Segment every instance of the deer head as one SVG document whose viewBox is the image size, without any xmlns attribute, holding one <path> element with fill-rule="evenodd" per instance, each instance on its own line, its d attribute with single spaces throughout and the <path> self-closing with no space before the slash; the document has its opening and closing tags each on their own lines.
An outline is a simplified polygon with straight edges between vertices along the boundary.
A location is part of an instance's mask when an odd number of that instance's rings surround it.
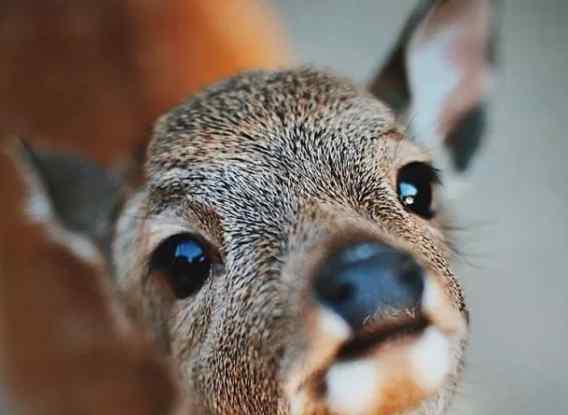
<svg viewBox="0 0 568 415">
<path fill-rule="evenodd" d="M 491 81 L 492 21 L 494 10 L 489 0 L 425 1 L 411 17 L 389 59 L 367 91 L 333 75 L 308 68 L 271 72 L 248 72 L 208 88 L 166 114 L 158 122 L 147 152 L 144 185 L 124 192 L 119 178 L 92 165 L 81 165 L 70 158 L 27 149 L 26 175 L 33 191 L 35 217 L 46 224 L 52 238 L 69 245 L 87 262 L 104 264 L 114 279 L 131 320 L 145 322 L 158 349 L 170 356 L 193 412 L 207 414 L 440 414 L 446 411 L 460 378 L 468 332 L 468 314 L 461 286 L 451 267 L 452 243 L 445 229 L 443 189 L 432 157 L 449 159 L 458 175 L 465 173 L 481 140 L 485 98 Z"/>
</svg>

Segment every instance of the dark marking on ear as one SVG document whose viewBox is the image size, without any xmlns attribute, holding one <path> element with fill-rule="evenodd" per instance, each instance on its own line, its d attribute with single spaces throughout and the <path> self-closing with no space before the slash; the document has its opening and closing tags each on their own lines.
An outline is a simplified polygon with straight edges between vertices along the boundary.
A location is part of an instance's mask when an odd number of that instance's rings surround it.
<svg viewBox="0 0 568 415">
<path fill-rule="evenodd" d="M 102 253 L 108 257 L 111 243 L 113 222 L 122 203 L 121 180 L 111 172 L 102 168 L 92 161 L 74 155 L 34 149 L 22 141 L 21 150 L 21 155 L 29 170 L 29 174 L 33 175 L 41 189 L 32 189 L 42 192 L 47 201 L 56 220 L 67 230 L 86 237 L 98 246 Z"/>
<path fill-rule="evenodd" d="M 473 158 L 478 152 L 481 146 L 487 123 L 487 105 L 482 103 L 470 111 L 460 120 L 458 124 L 452 131 L 446 140 L 445 145 L 450 153 L 453 166 L 457 172 L 465 172 L 469 167 Z"/>
<path fill-rule="evenodd" d="M 370 82 L 369 89 L 372 94 L 383 101 L 399 114 L 405 112 L 410 104 L 411 96 L 406 67 L 406 52 L 408 44 L 416 28 L 430 10 L 434 2 L 433 0 L 429 0 L 420 2 L 407 19 L 395 45 L 392 49 L 386 61 L 378 72 L 376 77 Z"/>
<path fill-rule="evenodd" d="M 375 96 L 387 104 L 397 113 L 402 113 L 407 110 L 411 99 L 411 93 L 409 85 L 406 64 L 406 50 L 414 32 L 418 26 L 438 0 L 422 0 L 415 8 L 405 22 L 394 46 L 375 77 L 370 83 L 368 89 Z M 504 2 L 500 0 L 493 0 L 494 16 L 492 20 L 491 37 L 487 50 L 487 60 L 493 65 L 497 64 L 498 56 L 499 32 L 500 23 L 503 13 Z"/>
</svg>

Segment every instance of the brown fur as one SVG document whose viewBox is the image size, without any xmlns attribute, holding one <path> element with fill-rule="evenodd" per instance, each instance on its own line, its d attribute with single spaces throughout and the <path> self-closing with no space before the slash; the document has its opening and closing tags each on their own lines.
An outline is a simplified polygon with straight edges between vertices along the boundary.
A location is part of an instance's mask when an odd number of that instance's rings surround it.
<svg viewBox="0 0 568 415">
<path fill-rule="evenodd" d="M 307 333 L 304 316 L 315 307 L 305 300 L 310 286 L 310 262 L 330 251 L 332 244 L 342 244 L 357 238 L 386 241 L 411 252 L 430 272 L 448 297 L 448 308 L 466 313 L 461 289 L 448 264 L 448 248 L 437 220 L 429 223 L 406 211 L 396 197 L 395 180 L 397 169 L 410 161 L 423 160 L 428 156 L 409 141 L 387 107 L 347 81 L 309 68 L 280 72 L 252 72 L 221 83 L 190 99 L 160 120 L 148 153 L 147 171 L 148 183 L 138 206 L 122 220 L 136 219 L 126 227 L 139 233 L 135 236 L 118 234 L 116 257 L 120 281 L 134 293 L 136 286 L 148 295 L 172 298 L 166 287 L 149 290 L 142 287 L 155 284 L 160 275 L 149 275 L 143 264 L 159 239 L 151 229 L 172 226 L 202 235 L 218 249 L 223 264 L 194 297 L 176 302 L 159 300 L 161 305 L 171 304 L 162 323 L 172 340 L 171 347 L 191 397 L 201 403 L 206 413 L 288 413 L 288 403 L 282 389 L 295 364 L 305 358 L 302 350 L 315 340 Z M 132 256 L 133 249 L 138 259 L 136 266 L 121 263 L 120 259 Z M 148 308 L 158 301 L 145 299 Z M 293 265 L 298 272 L 284 272 Z M 120 238 L 128 238 L 133 244 L 123 243 Z M 424 396 L 423 390 L 412 395 Z M 452 390 L 454 381 L 446 383 Z"/>
<path fill-rule="evenodd" d="M 2 282 L 21 298 L 28 289 L 44 322 L 64 330 L 66 310 L 77 312 L 69 320 L 90 325 L 97 330 L 61 334 L 63 349 L 52 340 L 39 349 L 45 356 L 37 367 L 28 364 L 13 346 L 21 340 L 31 351 L 30 338 L 15 322 L 17 300 L 0 298 L 7 311 L 0 313 L 0 329 L 9 334 L 0 346 L 10 399 L 20 403 L 34 402 L 35 383 L 26 389 L 23 376 L 39 374 L 37 386 L 45 385 L 49 366 L 69 376 L 56 389 L 53 410 L 76 410 L 61 398 L 66 386 L 78 395 L 94 380 L 93 397 L 107 390 L 108 377 L 79 377 L 76 369 L 91 350 L 102 356 L 87 363 L 107 374 L 115 364 L 120 368 L 111 378 L 127 388 L 121 392 L 131 412 L 149 409 L 147 398 L 154 399 L 160 413 L 225 414 L 379 415 L 404 414 L 439 415 L 445 413 L 456 389 L 463 366 L 468 317 L 461 286 L 451 268 L 451 250 L 442 213 L 428 221 L 406 209 L 398 198 L 397 177 L 401 168 L 412 162 L 429 162 L 432 156 L 418 143 L 441 144 L 446 137 L 433 127 L 443 125 L 455 102 L 447 99 L 463 92 L 452 79 L 472 79 L 489 68 L 485 53 L 468 53 L 467 67 L 453 63 L 451 50 L 472 50 L 467 39 L 491 40 L 480 33 L 445 32 L 435 19 L 427 18 L 419 33 L 443 33 L 449 44 L 432 42 L 424 50 L 406 45 L 418 36 L 413 28 L 420 18 L 448 11 L 448 18 L 477 3 L 454 0 L 424 3 L 431 11 L 422 10 L 405 30 L 385 76 L 374 83 L 373 96 L 344 79 L 308 68 L 271 72 L 248 72 L 218 84 L 196 95 L 161 118 L 148 149 L 144 184 L 128 195 L 115 226 L 110 264 L 120 291 L 113 296 L 101 270 L 78 265 L 66 270 L 56 262 L 57 278 L 40 280 L 41 284 L 18 284 L 14 264 Z M 354 331 L 343 319 L 315 299 L 314 285 L 318 271 L 336 250 L 361 241 L 382 243 L 410 254 L 424 270 L 424 291 L 416 308 L 368 316 L 363 330 Z M 163 240 L 179 233 L 192 233 L 208 243 L 213 270 L 199 291 L 185 299 L 176 299 L 166 277 L 150 267 L 152 255 Z M 70 192 L 67 198 L 50 191 L 49 168 L 40 165 L 59 158 L 29 157 L 37 200 L 43 200 L 50 214 L 35 218 L 45 222 L 52 241 L 64 244 L 80 240 L 87 246 L 97 242 L 79 229 L 66 229 L 65 214 L 97 203 L 87 192 Z M 425 122 L 412 141 L 398 116 L 411 106 Z M 180 381 L 174 382 L 168 368 L 135 320 L 146 324 L 161 353 L 172 356 Z M 74 183 L 83 190 L 89 188 L 89 179 L 109 180 L 92 165 Z M 421 102 L 410 94 L 402 52 L 410 53 L 413 85 L 421 94 Z M 446 73 L 450 74 L 447 85 L 432 84 L 429 77 Z M 483 90 L 470 88 L 469 100 L 480 105 Z M 488 25 L 459 25 L 458 29 L 486 32 Z M 156 390 L 146 395 L 150 384 L 148 373 L 154 374 Z M 54 292 L 55 306 L 40 293 Z M 11 246 L 0 246 L 0 253 L 10 254 Z M 182 408 L 180 384 L 188 401 Z M 398 115 L 375 97 L 382 96 Z M 383 86 L 404 91 L 375 91 Z M 118 304 L 117 297 L 125 302 L 128 314 Z M 436 211 L 444 212 L 437 196 Z M 399 95 L 399 105 L 389 101 Z M 434 57 L 420 52 L 436 51 Z M 79 354 L 65 352 L 76 347 Z M 83 298 L 84 310 L 76 303 Z M 92 399 L 84 406 L 93 409 Z"/>
<path fill-rule="evenodd" d="M 35 415 L 86 414 L 124 414 L 126 409 L 137 414 L 173 413 L 181 401 L 179 389 L 169 363 L 155 351 L 147 336 L 125 318 L 114 294 L 109 280 L 99 267 L 88 265 L 70 253 L 66 247 L 46 243 L 43 229 L 21 217 L 21 182 L 19 187 L 13 187 L 8 177 L 2 175 L 0 182 L 1 194 L 13 196 L 4 202 L 4 208 L 12 221 L 0 223 L 0 365 L 3 391 L 7 393 L 8 402 L 0 402 L 2 412 L 4 403 L 10 403 L 10 413 Z M 2 154 L 0 158 L 6 170 L 13 174 L 9 178 L 17 177 L 13 164 Z M 23 235 L 13 239 L 11 235 Z"/>
</svg>

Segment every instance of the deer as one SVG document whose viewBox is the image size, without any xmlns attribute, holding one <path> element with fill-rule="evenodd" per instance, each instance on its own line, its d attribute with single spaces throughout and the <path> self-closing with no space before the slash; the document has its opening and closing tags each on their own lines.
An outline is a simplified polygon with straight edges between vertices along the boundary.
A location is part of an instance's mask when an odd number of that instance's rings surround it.
<svg viewBox="0 0 568 415">
<path fill-rule="evenodd" d="M 83 159 L 19 143 L 14 158 L 29 194 L 28 209 L 34 232 L 47 232 L 59 256 L 73 257 L 73 266 L 60 266 L 59 277 L 47 280 L 6 268 L 0 283 L 0 364 L 5 400 L 21 413 L 222 414 L 338 415 L 447 414 L 461 382 L 468 339 L 469 315 L 462 285 L 452 266 L 454 250 L 443 182 L 465 177 L 480 148 L 494 69 L 496 4 L 488 0 L 422 1 L 410 16 L 385 64 L 366 88 L 339 76 L 309 67 L 248 71 L 213 85 L 192 96 L 157 120 L 143 163 L 135 162 L 132 174 L 120 174 Z M 25 324 L 35 324 L 42 337 L 35 337 L 13 320 L 18 310 L 17 293 L 29 297 L 33 312 L 24 315 Z M 40 358 L 30 360 L 28 350 L 39 350 Z"/>
</svg>

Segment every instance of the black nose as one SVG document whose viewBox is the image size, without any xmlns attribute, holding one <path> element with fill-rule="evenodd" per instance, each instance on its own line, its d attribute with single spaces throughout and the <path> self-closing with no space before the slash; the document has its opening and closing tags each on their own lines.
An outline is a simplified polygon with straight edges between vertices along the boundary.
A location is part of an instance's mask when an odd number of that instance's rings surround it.
<svg viewBox="0 0 568 415">
<path fill-rule="evenodd" d="M 422 269 L 410 255 L 385 245 L 374 242 L 365 242 L 352 245 L 335 252 L 321 267 L 316 277 L 315 286 L 316 296 L 319 301 L 333 310 L 349 323 L 354 330 L 361 328 L 367 319 L 391 311 L 414 309 L 419 305 L 422 296 L 424 285 L 424 274 Z"/>
</svg>

